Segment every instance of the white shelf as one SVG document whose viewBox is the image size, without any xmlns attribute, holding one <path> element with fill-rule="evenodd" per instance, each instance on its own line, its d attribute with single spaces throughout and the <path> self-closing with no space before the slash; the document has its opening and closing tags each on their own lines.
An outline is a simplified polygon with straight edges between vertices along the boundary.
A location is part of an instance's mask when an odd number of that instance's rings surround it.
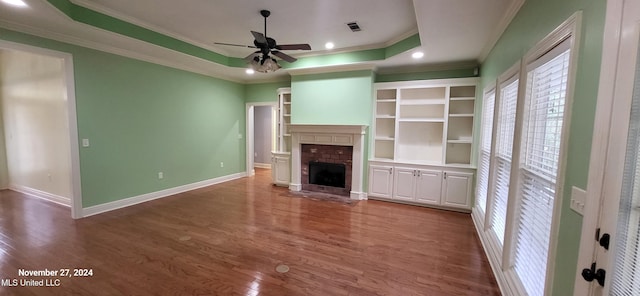
<svg viewBox="0 0 640 296">
<path fill-rule="evenodd" d="M 378 141 L 393 141 L 396 139 L 393 137 L 375 137 L 375 140 Z"/>
<path fill-rule="evenodd" d="M 290 114 L 283 114 L 284 117 L 289 117 L 292 115 Z"/>
<path fill-rule="evenodd" d="M 290 102 L 283 102 L 284 105 L 289 105 L 292 103 Z"/>
<path fill-rule="evenodd" d="M 475 99 L 475 97 L 454 97 L 450 98 L 450 101 L 474 101 Z"/>
<path fill-rule="evenodd" d="M 401 118 L 397 120 L 400 122 L 422 122 L 431 123 L 429 122 L 438 123 L 442 123 L 445 121 L 444 118 Z"/>
<path fill-rule="evenodd" d="M 397 116 L 387 115 L 377 115 L 376 118 L 379 119 L 395 119 L 396 117 Z"/>
<path fill-rule="evenodd" d="M 290 134 L 283 134 L 284 137 L 289 137 L 292 135 Z"/>
<path fill-rule="evenodd" d="M 452 144 L 470 144 L 473 142 L 470 140 L 447 140 L 447 143 Z"/>
<path fill-rule="evenodd" d="M 400 101 L 400 105 L 408 106 L 423 105 L 444 105 L 446 100 L 443 98 L 441 99 L 420 99 L 402 100 Z"/>
<path fill-rule="evenodd" d="M 449 114 L 449 117 L 472 117 L 475 115 L 473 114 Z"/>
<path fill-rule="evenodd" d="M 378 103 L 392 103 L 396 102 L 396 99 L 379 99 L 375 101 Z"/>
</svg>

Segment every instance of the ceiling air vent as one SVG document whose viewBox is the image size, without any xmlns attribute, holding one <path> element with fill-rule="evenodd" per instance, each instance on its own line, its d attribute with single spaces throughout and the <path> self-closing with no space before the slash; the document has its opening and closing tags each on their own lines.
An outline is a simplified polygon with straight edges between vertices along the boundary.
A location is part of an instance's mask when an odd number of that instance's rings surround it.
<svg viewBox="0 0 640 296">
<path fill-rule="evenodd" d="M 352 32 L 356 32 L 361 31 L 361 29 L 359 25 L 358 26 L 357 22 L 351 22 L 346 24 L 350 28 Z"/>
</svg>

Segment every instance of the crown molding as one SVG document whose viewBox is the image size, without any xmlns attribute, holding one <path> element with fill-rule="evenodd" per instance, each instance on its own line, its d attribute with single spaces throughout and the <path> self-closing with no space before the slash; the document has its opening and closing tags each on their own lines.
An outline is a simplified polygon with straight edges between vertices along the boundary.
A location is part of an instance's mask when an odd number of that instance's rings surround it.
<svg viewBox="0 0 640 296">
<path fill-rule="evenodd" d="M 0 20 L 0 27 L 6 29 L 61 42 L 82 47 L 109 53 L 164 66 L 199 74 L 219 79 L 240 83 L 246 83 L 246 81 L 237 79 L 212 71 L 205 71 L 185 64 L 180 62 L 173 62 L 169 60 L 152 56 L 135 51 L 123 49 L 101 43 L 90 41 L 64 34 L 30 26 L 2 20 Z M 185 54 L 163 47 L 140 41 L 140 40 L 126 36 L 118 35 L 120 38 L 124 38 L 142 45 L 169 52 L 173 55 L 181 55 L 198 60 L 199 63 L 206 63 L 214 65 L 218 67 L 225 67 L 209 61 Z M 85 29 L 103 32 L 110 32 L 87 25 L 83 25 Z"/>
<path fill-rule="evenodd" d="M 101 5 L 84 0 L 68 0 L 72 3 L 106 15 L 144 28 L 179 40 L 226 56 L 229 56 L 229 53 L 223 49 L 215 47 L 215 48 L 210 44 L 203 43 L 179 34 L 145 22 L 126 14 L 108 8 Z"/>
<path fill-rule="evenodd" d="M 472 69 L 480 66 L 477 61 L 462 61 L 464 62 L 428 64 L 414 65 L 391 67 L 382 67 L 377 70 L 377 74 L 385 75 L 388 74 L 399 74 L 414 73 L 427 72 L 440 71 L 453 70 Z"/>
<path fill-rule="evenodd" d="M 292 76 L 315 74 L 334 73 L 338 72 L 359 71 L 368 70 L 373 71 L 377 70 L 375 64 L 367 63 L 353 63 L 355 64 L 333 65 L 335 66 L 316 67 L 293 69 L 288 70 L 289 74 Z"/>
<path fill-rule="evenodd" d="M 515 17 L 522 6 L 525 2 L 525 0 L 512 0 L 511 4 L 502 18 L 491 34 L 480 53 L 478 60 L 483 63 L 491 51 L 507 28 L 511 22 Z"/>
</svg>

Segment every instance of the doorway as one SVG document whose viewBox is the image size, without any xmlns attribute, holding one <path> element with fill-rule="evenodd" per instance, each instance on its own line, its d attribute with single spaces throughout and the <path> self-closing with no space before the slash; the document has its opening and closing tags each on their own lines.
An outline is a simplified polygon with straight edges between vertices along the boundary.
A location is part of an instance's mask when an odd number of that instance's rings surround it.
<svg viewBox="0 0 640 296">
<path fill-rule="evenodd" d="M 276 115 L 277 102 L 263 102 L 259 103 L 246 103 L 246 160 L 247 176 L 251 176 L 255 174 L 255 168 L 271 168 L 272 162 L 271 151 L 275 151 L 276 137 Z"/>
<path fill-rule="evenodd" d="M 0 161 L 0 180 L 2 187 L 70 207 L 72 218 L 81 218 L 81 200 L 78 143 L 75 103 L 75 91 L 72 58 L 70 54 L 4 41 L 0 41 L 0 80 L 1 84 L 0 101 L 2 108 L 0 149 L 3 157 Z"/>
</svg>

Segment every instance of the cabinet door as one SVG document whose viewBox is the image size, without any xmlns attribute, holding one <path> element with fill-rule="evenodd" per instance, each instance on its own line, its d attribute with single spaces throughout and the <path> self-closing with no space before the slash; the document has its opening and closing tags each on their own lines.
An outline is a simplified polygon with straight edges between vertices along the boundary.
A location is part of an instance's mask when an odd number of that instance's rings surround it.
<svg viewBox="0 0 640 296">
<path fill-rule="evenodd" d="M 392 188 L 393 167 L 389 166 L 383 166 L 371 165 L 369 172 L 369 195 L 387 198 L 391 198 Z"/>
<path fill-rule="evenodd" d="M 275 165 L 274 167 L 275 171 L 274 175 L 275 175 L 274 183 L 278 185 L 288 186 L 290 182 L 290 172 L 289 157 L 275 157 Z"/>
<path fill-rule="evenodd" d="M 415 200 L 415 191 L 416 173 L 416 169 L 404 168 L 400 168 L 396 167 L 394 177 L 394 190 L 393 199 L 410 200 Z"/>
<path fill-rule="evenodd" d="M 459 208 L 470 209 L 471 189 L 473 175 L 472 173 L 456 172 L 452 172 L 444 171 L 443 182 L 442 205 L 450 206 Z"/>
<path fill-rule="evenodd" d="M 442 187 L 442 171 L 428 170 L 418 170 L 418 175 L 416 181 L 416 200 L 423 203 L 434 204 L 439 204 L 441 199 Z"/>
</svg>

